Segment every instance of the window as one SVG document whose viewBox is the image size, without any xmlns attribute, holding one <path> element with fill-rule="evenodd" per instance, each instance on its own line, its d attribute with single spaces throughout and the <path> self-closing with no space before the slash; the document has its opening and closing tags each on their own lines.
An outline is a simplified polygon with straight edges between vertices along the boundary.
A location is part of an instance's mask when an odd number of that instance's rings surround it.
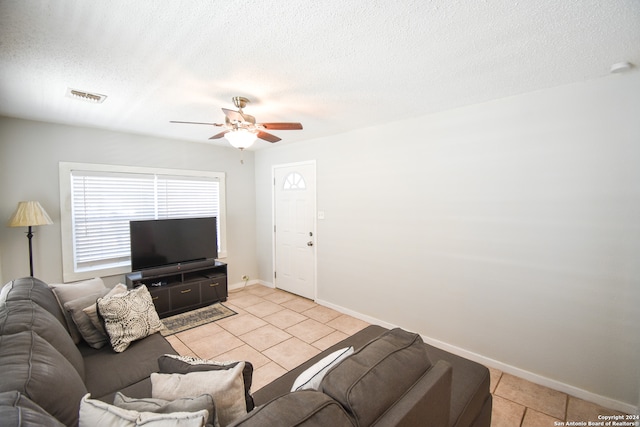
<svg viewBox="0 0 640 427">
<path fill-rule="evenodd" d="M 283 184 L 283 190 L 302 190 L 306 189 L 306 184 L 302 175 L 297 172 L 290 172 L 285 178 Z"/>
<path fill-rule="evenodd" d="M 64 282 L 100 276 L 122 274 L 130 271 L 129 221 L 136 220 L 218 216 L 218 245 L 220 258 L 226 257 L 224 173 L 197 171 L 189 171 L 68 163 L 60 163 L 61 210 Z"/>
</svg>

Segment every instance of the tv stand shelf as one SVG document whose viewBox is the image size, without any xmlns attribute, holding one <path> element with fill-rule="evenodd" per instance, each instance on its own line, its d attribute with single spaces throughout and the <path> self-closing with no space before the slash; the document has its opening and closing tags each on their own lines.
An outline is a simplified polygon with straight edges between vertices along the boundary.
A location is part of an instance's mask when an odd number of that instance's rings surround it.
<svg viewBox="0 0 640 427">
<path fill-rule="evenodd" d="M 126 274 L 126 285 L 130 289 L 143 285 L 148 288 L 159 316 L 162 318 L 209 305 L 218 302 L 226 301 L 228 296 L 227 279 L 227 264 L 218 261 L 211 260 L 186 264 L 179 264 L 147 269 Z"/>
</svg>

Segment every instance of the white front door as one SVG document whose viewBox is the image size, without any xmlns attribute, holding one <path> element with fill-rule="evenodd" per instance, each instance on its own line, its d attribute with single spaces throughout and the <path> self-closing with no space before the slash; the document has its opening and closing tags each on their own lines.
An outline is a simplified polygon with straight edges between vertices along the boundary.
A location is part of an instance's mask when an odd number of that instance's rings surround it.
<svg viewBox="0 0 640 427">
<path fill-rule="evenodd" d="M 315 241 L 316 180 L 315 161 L 295 164 L 278 166 L 274 167 L 274 280 L 276 287 L 310 299 L 315 299 L 316 295 L 315 283 L 316 253 Z"/>
</svg>

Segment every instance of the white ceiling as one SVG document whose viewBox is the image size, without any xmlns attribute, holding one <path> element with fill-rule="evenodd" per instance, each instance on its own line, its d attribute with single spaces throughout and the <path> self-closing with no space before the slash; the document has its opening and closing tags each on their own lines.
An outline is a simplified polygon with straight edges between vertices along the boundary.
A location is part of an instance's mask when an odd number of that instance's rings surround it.
<svg viewBox="0 0 640 427">
<path fill-rule="evenodd" d="M 348 130 L 546 88 L 607 76 L 611 65 L 624 60 L 640 65 L 640 0 L 404 0 L 400 1 L 358 0 L 245 0 L 207 1 L 113 0 L 100 2 L 80 0 L 0 0 L 0 115 L 210 143 L 208 137 L 220 131 L 217 127 L 171 124 L 169 120 L 220 122 L 225 119 L 220 108 L 234 108 L 230 97 L 240 94 L 253 100 L 244 110 L 262 122 L 291 121 L 304 123 L 302 131 L 272 131 L 287 143 L 339 133 Z M 67 87 L 109 96 L 103 104 L 91 104 L 66 97 Z M 261 141 L 254 146 L 261 149 L 271 144 Z M 214 143 L 228 144 L 224 138 Z"/>
</svg>

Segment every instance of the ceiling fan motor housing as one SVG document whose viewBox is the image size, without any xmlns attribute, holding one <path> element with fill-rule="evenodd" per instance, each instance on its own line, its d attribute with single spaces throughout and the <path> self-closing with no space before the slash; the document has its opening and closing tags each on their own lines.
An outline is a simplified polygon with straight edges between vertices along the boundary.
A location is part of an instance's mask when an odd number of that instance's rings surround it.
<svg viewBox="0 0 640 427">
<path fill-rule="evenodd" d="M 232 99 L 232 100 L 234 104 L 237 108 L 241 109 L 245 107 L 247 103 L 250 103 L 250 100 L 247 98 L 239 96 L 234 96 Z"/>
</svg>

